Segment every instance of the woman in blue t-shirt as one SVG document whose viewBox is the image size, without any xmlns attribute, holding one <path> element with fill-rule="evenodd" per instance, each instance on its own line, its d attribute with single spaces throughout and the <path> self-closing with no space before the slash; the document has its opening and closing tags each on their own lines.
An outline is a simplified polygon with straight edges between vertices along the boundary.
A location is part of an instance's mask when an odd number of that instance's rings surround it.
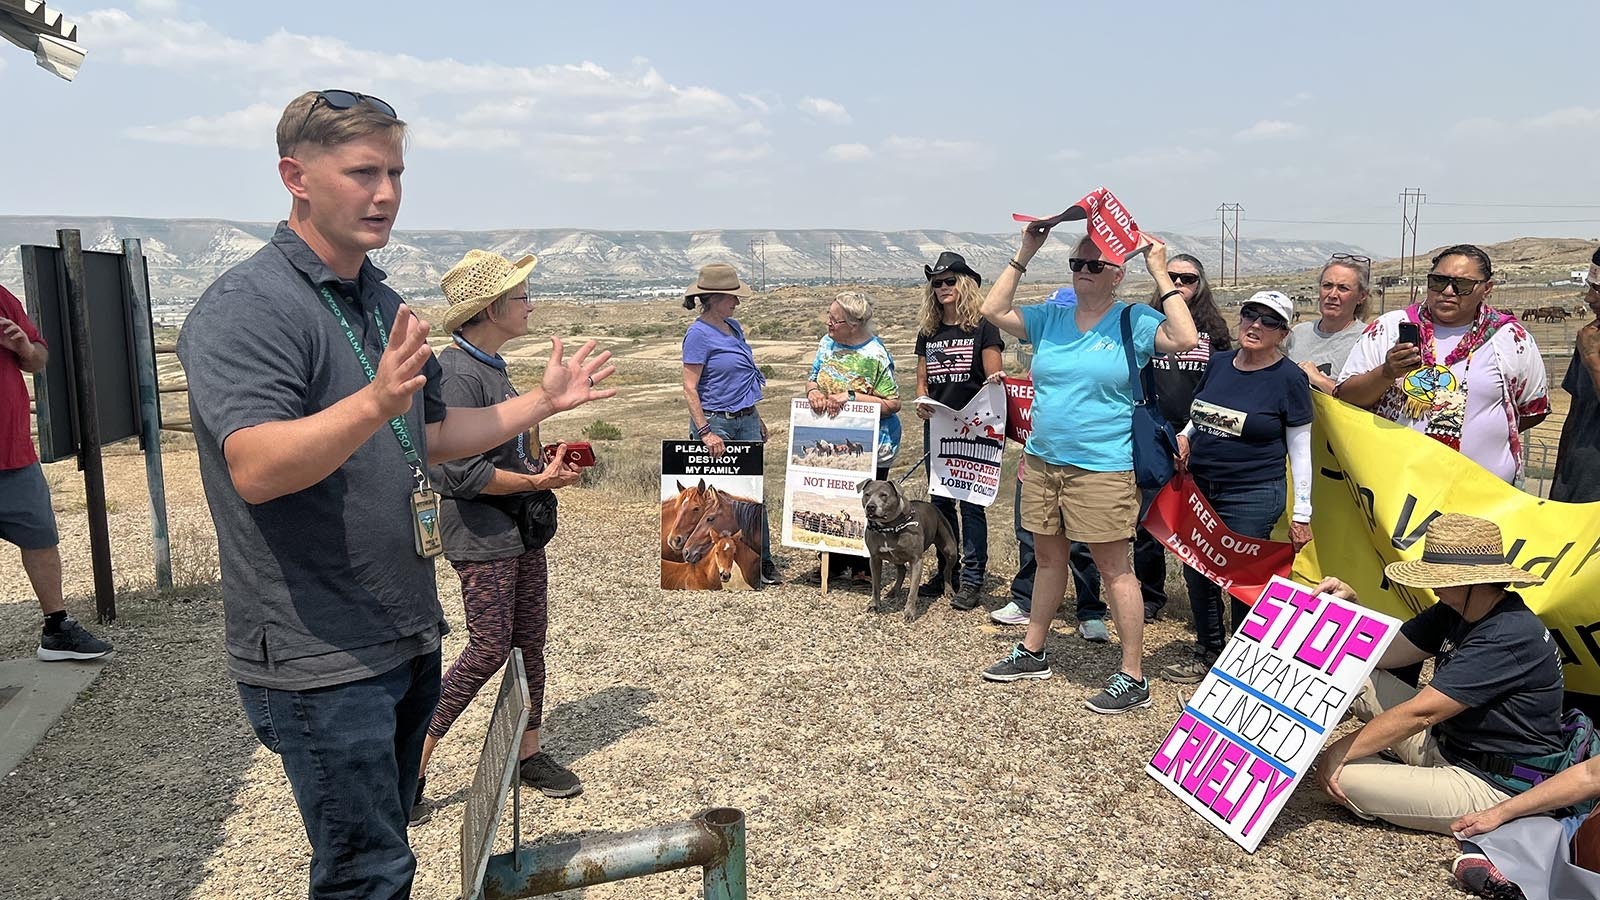
<svg viewBox="0 0 1600 900">
<path fill-rule="evenodd" d="M 1239 313 L 1239 349 L 1215 356 L 1195 392 L 1189 424 L 1179 436 L 1179 462 L 1192 474 L 1197 488 L 1211 503 L 1223 524 L 1238 535 L 1267 539 L 1286 507 L 1285 458 L 1289 460 L 1295 489 L 1290 535 L 1296 550 L 1310 541 L 1310 429 L 1312 406 L 1308 374 L 1284 355 L 1294 312 L 1293 301 L 1278 291 L 1261 291 L 1246 300 Z M 1226 642 L 1220 587 L 1188 566 L 1183 572 L 1196 627 L 1197 643 L 1195 658 L 1166 667 L 1161 677 L 1177 683 L 1196 683 L 1203 679 Z M 1237 625 L 1249 608 L 1236 599 L 1232 601 L 1232 621 Z"/>
<path fill-rule="evenodd" d="M 1182 353 L 1198 345 L 1198 335 L 1188 307 L 1168 273 L 1165 244 L 1151 242 L 1145 262 L 1157 286 L 1163 309 L 1117 301 L 1115 293 L 1124 276 L 1123 265 L 1106 260 L 1090 237 L 1079 240 L 1069 261 L 1077 303 L 1071 307 L 1047 302 L 1018 309 L 1012 305 L 1020 275 L 1043 244 L 1053 223 L 1035 222 L 1024 228 L 1020 251 L 999 276 L 983 302 L 982 313 L 1001 330 L 1034 345 L 1032 431 L 1025 448 L 1027 474 L 1022 487 L 1022 525 L 1034 534 L 1037 568 L 1027 634 L 1008 657 L 983 672 L 984 678 L 997 681 L 1050 677 L 1044 642 L 1066 588 L 1070 542 L 1087 543 L 1108 593 L 1122 649 L 1121 667 L 1086 705 L 1096 713 L 1115 714 L 1150 705 L 1150 694 L 1142 670 L 1144 616 L 1139 583 L 1129 561 L 1140 502 L 1133 471 L 1132 380 L 1122 332 L 1123 315 L 1128 315 L 1135 369 L 1143 367 L 1155 353 Z"/>
<path fill-rule="evenodd" d="M 690 414 L 690 438 L 703 441 L 710 456 L 722 456 L 728 441 L 765 441 L 769 433 L 756 405 L 762 397 L 765 378 L 754 361 L 753 352 L 738 321 L 731 317 L 741 301 L 754 295 L 729 264 L 715 263 L 700 268 L 696 283 L 685 290 L 684 309 L 694 309 L 697 298 L 702 313 L 691 323 L 682 344 L 683 388 Z M 779 583 L 770 549 L 770 527 L 762 529 L 761 584 L 769 585 Z"/>
</svg>

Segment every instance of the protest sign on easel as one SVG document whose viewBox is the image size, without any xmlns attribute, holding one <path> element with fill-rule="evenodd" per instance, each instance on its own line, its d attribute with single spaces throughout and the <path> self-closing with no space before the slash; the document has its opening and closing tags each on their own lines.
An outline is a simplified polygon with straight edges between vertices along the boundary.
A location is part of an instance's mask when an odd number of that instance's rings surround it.
<svg viewBox="0 0 1600 900">
<path fill-rule="evenodd" d="M 725 454 L 713 458 L 699 441 L 663 441 L 662 450 L 661 588 L 677 590 L 753 590 L 760 580 L 760 553 L 765 532 L 762 442 L 727 442 Z"/>
<path fill-rule="evenodd" d="M 929 493 L 984 506 L 992 505 L 998 493 L 1007 419 L 1007 394 L 1001 384 L 987 384 L 959 411 L 927 397 L 918 397 L 914 403 L 934 410 L 929 423 Z"/>
<path fill-rule="evenodd" d="M 866 518 L 861 504 L 860 483 L 875 476 L 880 418 L 876 404 L 846 402 L 838 414 L 831 417 L 813 412 L 806 398 L 791 399 L 789 458 L 786 472 L 781 537 L 782 546 L 866 557 L 865 536 Z M 822 589 L 826 592 L 828 571 L 824 568 Z"/>
<path fill-rule="evenodd" d="M 1292 792 L 1312 766 L 1328 737 L 1400 628 L 1399 620 L 1275 576 L 1252 608 L 1149 761 L 1146 772 L 1248 852 L 1254 852 Z"/>
</svg>

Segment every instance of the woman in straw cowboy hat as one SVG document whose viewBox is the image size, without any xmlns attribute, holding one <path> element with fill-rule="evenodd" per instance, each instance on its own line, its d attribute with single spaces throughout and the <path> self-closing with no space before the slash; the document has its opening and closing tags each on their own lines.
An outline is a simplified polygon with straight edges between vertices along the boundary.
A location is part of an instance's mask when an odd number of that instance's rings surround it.
<svg viewBox="0 0 1600 900">
<path fill-rule="evenodd" d="M 689 326 L 682 344 L 683 388 L 690 415 L 690 437 L 704 442 L 710 456 L 722 456 L 728 441 L 766 441 L 769 433 L 756 405 L 762 397 L 765 379 L 755 362 L 751 348 L 738 321 L 731 317 L 741 302 L 754 294 L 729 264 L 713 263 L 700 268 L 696 282 L 685 290 L 683 307 L 692 311 L 698 302 L 700 314 Z M 761 543 L 761 584 L 773 585 L 779 582 L 770 549 L 770 527 L 765 527 Z"/>
<path fill-rule="evenodd" d="M 1397 584 L 1434 590 L 1439 602 L 1405 623 L 1377 665 L 1381 671 L 1416 664 L 1433 655 L 1436 667 L 1431 682 L 1420 690 L 1377 670 L 1349 709 L 1367 724 L 1325 748 L 1317 764 L 1317 780 L 1325 792 L 1366 819 L 1380 818 L 1403 827 L 1449 834 L 1457 817 L 1499 803 L 1528 786 L 1505 774 L 1542 766 L 1545 758 L 1565 750 L 1561 730 L 1563 679 L 1557 649 L 1544 625 L 1508 585 L 1540 584 L 1544 579 L 1507 563 L 1500 531 L 1493 522 L 1452 512 L 1438 517 L 1429 525 L 1421 559 L 1390 563 L 1384 572 Z M 1318 589 L 1354 601 L 1355 593 L 1337 578 L 1327 578 Z M 1384 750 L 1400 762 L 1377 757 Z"/>
<path fill-rule="evenodd" d="M 460 578 L 468 631 L 468 644 L 444 676 L 439 702 L 425 738 L 413 822 L 429 815 L 423 800 L 426 769 L 436 745 L 490 677 L 502 667 L 514 646 L 522 650 L 529 685 L 530 713 L 520 752 L 521 779 L 550 797 L 568 797 L 581 793 L 580 779 L 539 749 L 545 676 L 544 648 L 548 618 L 547 569 L 544 545 L 529 547 L 506 500 L 532 491 L 561 489 L 579 481 L 579 468 L 565 461 L 564 445 L 548 463 L 540 457 L 538 428 L 481 454 L 431 468 L 431 476 L 445 497 L 440 514 L 445 555 Z M 508 342 L 527 334 L 530 306 L 526 281 L 537 260 L 529 254 L 513 262 L 483 250 L 472 250 L 443 276 L 441 286 L 449 305 L 442 324 L 455 343 L 439 354 L 444 400 L 452 407 L 488 407 L 518 395 L 499 351 Z"/>
</svg>

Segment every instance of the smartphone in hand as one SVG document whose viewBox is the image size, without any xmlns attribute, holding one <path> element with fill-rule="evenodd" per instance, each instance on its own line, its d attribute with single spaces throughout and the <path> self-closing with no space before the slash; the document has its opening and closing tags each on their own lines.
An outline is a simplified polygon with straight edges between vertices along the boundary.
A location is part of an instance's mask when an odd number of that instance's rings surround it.
<svg viewBox="0 0 1600 900">
<path fill-rule="evenodd" d="M 1421 339 L 1419 323 L 1404 321 L 1398 324 L 1398 343 L 1410 344 L 1414 346 L 1420 346 Z"/>
<path fill-rule="evenodd" d="M 581 468 L 592 467 L 596 464 L 596 458 L 589 442 L 567 442 L 566 447 L 566 455 L 564 461 Z M 558 444 L 544 445 L 542 451 L 544 459 L 548 462 L 554 460 L 555 454 L 559 446 Z"/>
</svg>

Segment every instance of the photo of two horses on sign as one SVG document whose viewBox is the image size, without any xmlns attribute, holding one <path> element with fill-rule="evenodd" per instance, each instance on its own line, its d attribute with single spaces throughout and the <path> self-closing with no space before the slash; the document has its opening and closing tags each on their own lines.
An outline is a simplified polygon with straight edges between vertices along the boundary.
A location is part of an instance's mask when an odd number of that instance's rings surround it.
<svg viewBox="0 0 1600 900">
<path fill-rule="evenodd" d="M 759 494 L 760 479 L 742 475 L 710 479 L 701 478 L 687 485 L 680 478 L 664 478 L 661 525 L 661 588 L 672 590 L 751 590 L 759 583 L 761 547 L 765 528 L 763 504 L 747 494 Z"/>
<path fill-rule="evenodd" d="M 791 434 L 791 465 L 870 473 L 875 471 L 876 449 L 873 445 L 873 434 L 871 430 L 833 427 L 819 427 L 795 425 Z"/>
</svg>

